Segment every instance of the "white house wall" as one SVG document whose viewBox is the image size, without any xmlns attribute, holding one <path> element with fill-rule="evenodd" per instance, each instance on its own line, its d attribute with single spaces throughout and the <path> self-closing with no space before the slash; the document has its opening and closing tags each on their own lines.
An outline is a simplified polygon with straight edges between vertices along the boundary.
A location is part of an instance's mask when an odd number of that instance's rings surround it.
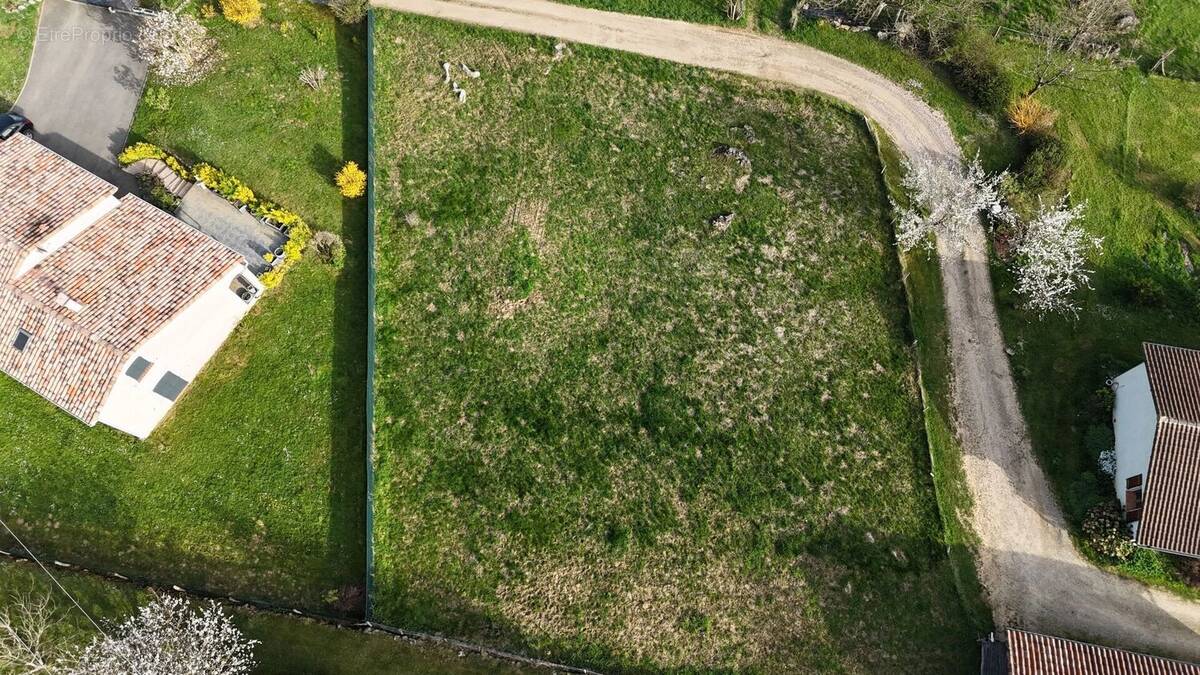
<svg viewBox="0 0 1200 675">
<path fill-rule="evenodd" d="M 97 421 L 143 439 L 148 437 L 170 410 L 174 402 L 157 394 L 153 390 L 165 373 L 170 372 L 191 383 L 228 337 L 250 308 L 230 287 L 235 277 L 239 274 L 257 285 L 257 280 L 244 266 L 240 266 L 219 280 L 187 308 L 139 347 L 133 357 L 124 363 L 116 384 L 106 400 Z M 152 363 L 140 382 L 126 375 L 127 370 L 138 356 Z"/>
<path fill-rule="evenodd" d="M 1151 451 L 1157 424 L 1157 413 L 1154 406 L 1145 364 L 1141 364 L 1118 377 L 1114 381 L 1116 400 L 1114 414 L 1114 431 L 1116 443 L 1116 469 L 1114 477 L 1114 487 L 1121 505 L 1125 506 L 1126 479 L 1138 475 L 1145 477 L 1149 467 Z M 1133 526 L 1136 533 L 1136 522 Z"/>
</svg>

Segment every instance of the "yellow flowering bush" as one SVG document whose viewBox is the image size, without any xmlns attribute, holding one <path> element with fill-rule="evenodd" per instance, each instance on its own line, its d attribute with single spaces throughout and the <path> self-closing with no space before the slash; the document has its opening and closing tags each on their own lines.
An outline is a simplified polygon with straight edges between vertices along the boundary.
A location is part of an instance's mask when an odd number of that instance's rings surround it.
<svg viewBox="0 0 1200 675">
<path fill-rule="evenodd" d="M 157 159 L 166 163 L 169 168 L 185 180 L 192 180 L 192 173 L 175 157 L 156 145 L 145 142 L 139 142 L 125 148 L 118 156 L 118 162 L 123 166 L 127 166 L 144 159 Z"/>
<path fill-rule="evenodd" d="M 335 177 L 335 181 L 342 195 L 348 198 L 355 198 L 360 197 L 365 194 L 367 177 L 355 161 L 349 161 L 338 172 Z"/>
<path fill-rule="evenodd" d="M 223 15 L 232 22 L 245 27 L 252 27 L 257 25 L 261 22 L 262 10 L 259 0 L 221 0 L 220 4 Z"/>
</svg>

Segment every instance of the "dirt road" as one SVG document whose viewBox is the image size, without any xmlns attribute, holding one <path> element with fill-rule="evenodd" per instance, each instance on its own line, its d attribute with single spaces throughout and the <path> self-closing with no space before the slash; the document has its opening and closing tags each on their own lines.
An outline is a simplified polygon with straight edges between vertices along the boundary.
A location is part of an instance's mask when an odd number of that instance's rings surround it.
<svg viewBox="0 0 1200 675">
<path fill-rule="evenodd" d="M 1032 453 L 997 321 L 988 267 L 984 232 L 980 227 L 963 253 L 941 250 L 960 437 L 965 451 L 964 463 L 974 500 L 974 525 L 980 540 L 980 572 L 999 626 L 1012 626 L 1200 661 L 1200 605 L 1111 575 L 1089 565 L 1076 551 L 1066 530 L 1064 518 Z M 627 51 L 681 63 L 728 71 L 811 89 L 846 102 L 876 121 L 907 154 L 923 152 L 957 157 L 961 155 L 949 127 L 939 113 L 896 84 L 868 70 L 806 46 L 737 30 L 597 11 L 538 0 L 372 0 L 375 6 Z"/>
</svg>

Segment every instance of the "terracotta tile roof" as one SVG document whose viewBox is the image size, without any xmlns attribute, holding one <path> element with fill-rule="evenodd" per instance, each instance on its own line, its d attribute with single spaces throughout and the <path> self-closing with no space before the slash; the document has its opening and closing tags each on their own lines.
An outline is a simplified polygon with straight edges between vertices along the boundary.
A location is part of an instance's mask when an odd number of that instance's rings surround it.
<svg viewBox="0 0 1200 675">
<path fill-rule="evenodd" d="M 1144 347 L 1147 373 L 1156 410 L 1159 416 L 1200 424 L 1200 351 L 1145 342 Z"/>
<path fill-rule="evenodd" d="M 245 261 L 243 257 L 204 234 L 134 196 L 125 195 L 120 206 L 15 282 L 15 288 L 54 312 L 82 332 L 121 351 L 128 352 L 152 335 L 228 271 Z M 75 312 L 56 303 L 60 293 L 83 306 Z"/>
<path fill-rule="evenodd" d="M 216 241 L 130 194 L 116 208 L 17 280 L 0 285 L 0 369 L 86 423 L 94 424 L 107 394 L 133 351 L 236 265 L 244 264 L 244 258 Z M 33 335 L 24 351 L 12 348 L 19 329 Z M 74 311 L 64 303 L 66 298 L 79 306 Z"/>
<path fill-rule="evenodd" d="M 1137 533 L 1137 541 L 1140 545 L 1171 552 L 1200 557 L 1200 426 L 1160 416 L 1151 452 L 1150 463 L 1145 482 L 1143 515 Z"/>
<path fill-rule="evenodd" d="M 23 135 L 17 134 L 0 143 L 0 250 L 0 269 L 0 278 L 7 278 L 15 264 L 12 260 L 31 248 L 39 241 L 78 214 L 116 191 L 114 186 Z"/>
<path fill-rule="evenodd" d="M 1007 633 L 1008 657 L 1008 672 L 1012 675 L 1200 675 L 1199 665 L 1033 633 L 1009 629 Z"/>
<path fill-rule="evenodd" d="M 126 355 L 108 345 L 96 341 L 48 308 L 19 293 L 10 286 L 0 284 L 0 360 L 0 370 L 87 424 L 93 424 L 106 395 L 118 375 Z M 33 334 L 23 352 L 12 347 L 19 329 Z"/>
</svg>

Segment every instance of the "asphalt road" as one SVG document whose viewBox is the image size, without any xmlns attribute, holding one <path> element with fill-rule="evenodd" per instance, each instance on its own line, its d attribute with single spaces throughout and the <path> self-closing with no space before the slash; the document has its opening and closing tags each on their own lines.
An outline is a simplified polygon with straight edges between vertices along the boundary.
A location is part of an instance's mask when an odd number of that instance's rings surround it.
<svg viewBox="0 0 1200 675">
<path fill-rule="evenodd" d="M 952 361 L 958 434 L 964 449 L 963 462 L 974 503 L 972 518 L 979 541 L 979 569 L 997 624 L 1200 661 L 1200 604 L 1108 573 L 1089 564 L 1076 550 L 1066 528 L 1065 519 L 1032 452 L 998 322 L 990 276 L 985 233 L 981 224 L 971 235 L 964 251 L 951 250 L 939 242 Z M 542 35 L 771 80 L 813 90 L 844 101 L 876 121 L 908 156 L 924 153 L 961 159 L 961 152 L 942 115 L 902 87 L 866 69 L 806 46 L 746 31 L 599 11 L 538 0 L 371 0 L 375 6 L 462 22 Z"/>
<path fill-rule="evenodd" d="M 137 184 L 116 165 L 116 155 L 125 145 L 129 128 L 146 79 L 146 67 L 133 52 L 140 17 L 64 0 L 44 0 L 28 76 L 14 109 L 34 121 L 37 140 L 60 154 L 126 190 Z"/>
</svg>

